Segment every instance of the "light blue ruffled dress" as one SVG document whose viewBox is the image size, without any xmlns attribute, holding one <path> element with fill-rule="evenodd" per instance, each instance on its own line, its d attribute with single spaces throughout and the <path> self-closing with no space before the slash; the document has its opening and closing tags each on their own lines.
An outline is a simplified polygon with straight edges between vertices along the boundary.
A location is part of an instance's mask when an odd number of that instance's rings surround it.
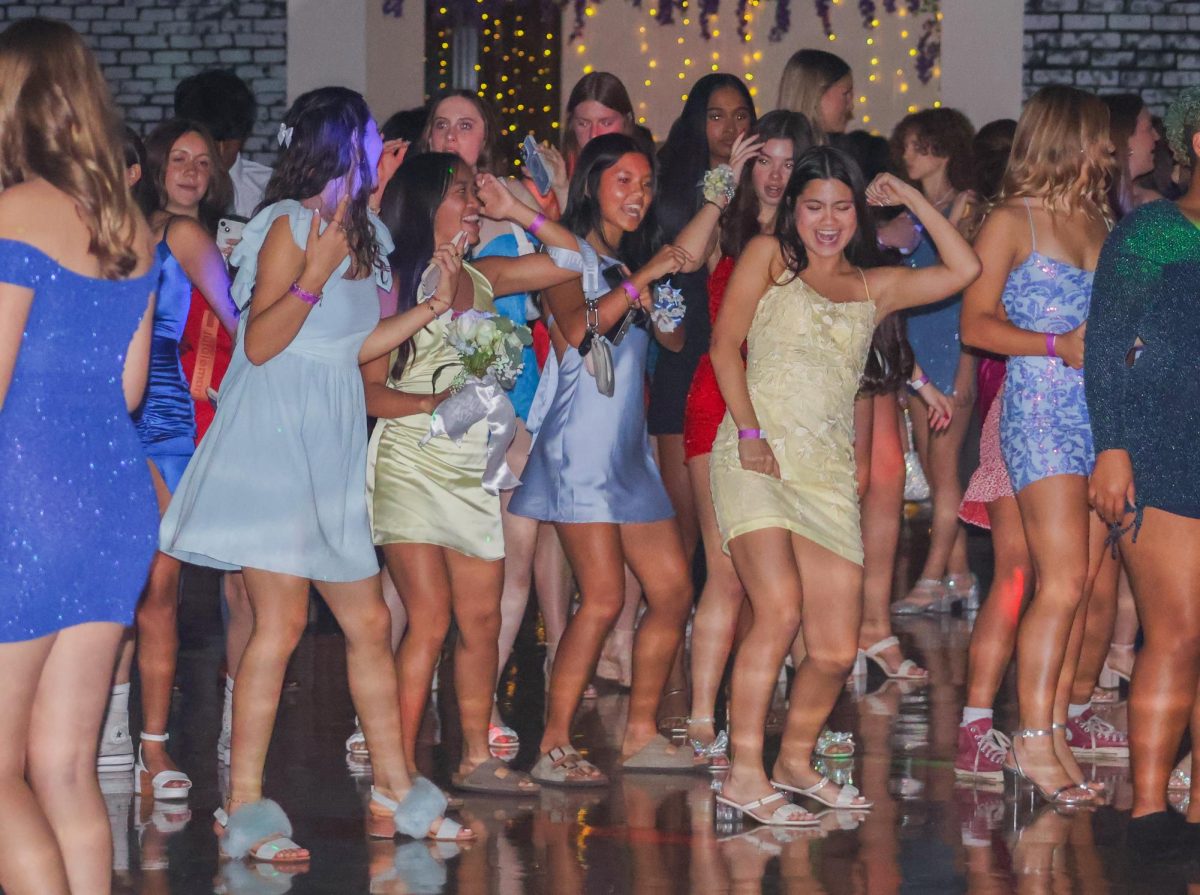
<svg viewBox="0 0 1200 895">
<path fill-rule="evenodd" d="M 250 363 L 243 348 L 259 251 L 274 220 L 287 215 L 297 247 L 305 246 L 313 212 L 287 199 L 265 208 L 247 225 L 231 260 L 239 269 L 231 293 L 243 312 L 233 358 L 222 384 L 216 416 L 173 497 L 160 529 L 161 550 L 184 561 L 222 569 L 249 567 L 325 581 L 356 581 L 378 573 L 366 503 L 366 409 L 357 353 L 381 317 L 377 286 L 390 286 L 390 271 L 385 265 L 373 275 L 356 281 L 343 278 L 351 263 L 347 258 L 324 285 L 322 300 L 312 309 L 297 335 L 282 352 L 259 366 Z M 387 230 L 373 218 L 382 258 L 393 248 Z"/>
</svg>

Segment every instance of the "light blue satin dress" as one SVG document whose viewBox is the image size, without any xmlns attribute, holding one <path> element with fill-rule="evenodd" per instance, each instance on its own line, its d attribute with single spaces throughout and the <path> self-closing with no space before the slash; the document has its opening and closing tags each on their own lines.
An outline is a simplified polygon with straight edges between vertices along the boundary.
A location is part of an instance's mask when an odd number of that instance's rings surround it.
<svg viewBox="0 0 1200 895">
<path fill-rule="evenodd" d="M 634 325 L 612 351 L 616 392 L 610 397 L 601 394 L 576 347 L 568 347 L 560 361 L 552 351 L 543 373 L 529 418 L 529 427 L 536 435 L 521 482 L 510 503 L 511 513 L 549 522 L 574 523 L 647 523 L 673 518 L 674 513 L 652 455 L 645 416 L 645 368 L 651 337 L 645 328 Z M 602 268 L 616 265 L 615 259 L 601 258 Z M 599 295 L 609 290 L 601 284 Z"/>
</svg>

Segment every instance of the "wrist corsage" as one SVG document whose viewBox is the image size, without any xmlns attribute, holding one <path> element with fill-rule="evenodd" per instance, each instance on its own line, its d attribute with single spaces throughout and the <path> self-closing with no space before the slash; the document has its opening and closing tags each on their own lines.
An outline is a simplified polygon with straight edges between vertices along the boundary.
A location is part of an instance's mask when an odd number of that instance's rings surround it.
<svg viewBox="0 0 1200 895">
<path fill-rule="evenodd" d="M 662 333 L 674 332 L 683 320 L 685 315 L 685 306 L 682 292 L 672 286 L 669 280 L 654 287 L 653 307 L 650 315 L 653 323 Z"/>
<path fill-rule="evenodd" d="M 720 205 L 722 201 L 726 204 L 733 199 L 736 189 L 736 184 L 732 168 L 726 164 L 722 164 L 705 172 L 702 182 L 702 195 L 705 200 Z"/>
</svg>

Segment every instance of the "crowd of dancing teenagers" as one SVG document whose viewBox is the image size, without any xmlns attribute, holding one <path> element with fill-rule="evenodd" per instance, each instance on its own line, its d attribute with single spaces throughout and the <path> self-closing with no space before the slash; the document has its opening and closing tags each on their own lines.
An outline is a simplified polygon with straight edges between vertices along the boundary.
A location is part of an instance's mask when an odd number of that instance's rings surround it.
<svg viewBox="0 0 1200 895">
<path fill-rule="evenodd" d="M 607 786 L 608 778 L 573 745 L 570 725 L 602 658 L 631 690 L 619 766 L 642 771 L 727 770 L 717 801 L 750 821 L 795 826 L 818 823 L 814 807 L 868 811 L 868 800 L 814 771 L 813 754 L 848 755 L 853 741 L 824 727 L 847 678 L 872 661 L 888 678 L 926 679 L 892 633 L 890 616 L 980 606 L 960 517 L 992 528 L 996 575 L 975 624 L 956 769 L 965 782 L 1015 773 L 1056 806 L 1086 808 L 1106 799 L 1075 759 L 1080 751 L 1132 754 L 1135 794 L 1130 835 L 1153 843 L 1183 824 L 1166 813 L 1168 785 L 1190 786 L 1191 765 L 1177 762 L 1200 678 L 1200 483 L 1196 314 L 1182 296 L 1200 275 L 1200 91 L 1185 90 L 1160 124 L 1138 98 L 1047 86 L 1030 97 L 1019 119 L 974 128 L 961 112 L 939 107 L 904 117 L 889 141 L 853 131 L 853 72 L 829 52 L 800 50 L 787 62 L 775 110 L 760 116 L 739 77 L 714 72 L 694 84 L 661 147 L 636 123 L 629 94 L 613 74 L 589 73 L 569 92 L 561 149 L 541 144 L 550 186 L 501 175 L 494 112 L 472 92 L 452 91 L 379 126 L 360 94 L 335 86 L 300 95 L 279 125 L 280 156 L 272 170 L 239 155 L 254 119 L 253 95 L 228 72 L 204 72 L 179 84 L 176 115 L 141 139 L 122 125 L 96 61 L 68 25 L 30 18 L 0 34 L 0 477 L 44 419 L 39 403 L 17 401 L 25 357 L 52 349 L 69 377 L 90 331 L 39 350 L 39 298 L 63 277 L 29 275 L 30 256 L 98 291 L 109 282 L 141 286 L 127 346 L 93 386 L 131 412 L 114 423 L 140 437 L 138 463 L 98 455 L 74 461 L 137 468 L 136 504 L 155 507 L 149 545 L 119 563 L 104 545 L 137 541 L 121 524 L 85 529 L 96 551 L 53 573 L 6 561 L 37 540 L 32 480 L 3 478 L 4 592 L 17 595 L 0 651 L 7 718 L 0 746 L 0 884 L 9 892 L 106 891 L 110 845 L 95 767 L 129 768 L 128 683 L 135 653 L 140 675 L 139 785 L 158 800 L 186 800 L 191 783 L 167 751 L 181 560 L 225 570 L 227 696 L 219 753 L 231 765 L 229 795 L 214 817 L 224 855 L 278 863 L 308 860 L 280 806 L 264 797 L 264 767 L 289 658 L 305 629 L 310 585 L 322 595 L 345 635 L 350 691 L 360 724 L 347 749 L 371 760 L 370 835 L 470 839 L 445 795 L 416 770 L 415 742 L 451 619 L 463 749 L 452 783 L 465 790 L 527 795 L 542 786 Z M 507 456 L 523 485 L 497 495 L 483 486 L 487 428 L 421 445 L 458 357 L 441 336 L 453 314 L 473 308 L 507 315 L 540 335 L 510 398 L 523 422 Z M 494 702 L 534 580 L 546 632 L 547 720 L 531 773 L 497 759 L 518 744 Z M 911 593 L 890 601 L 905 482 L 904 406 L 933 501 L 928 558 Z M 686 666 L 692 703 L 682 744 L 659 734 L 659 704 L 675 665 Z M 763 763 L 764 719 L 785 659 L 795 667 L 781 749 L 769 774 Z M 1091 709 L 1095 684 L 1131 677 L 1128 739 Z M 1011 740 L 992 726 L 992 703 L 1016 647 L 1019 725 Z M 983 422 L 979 465 L 964 498 L 957 464 L 972 418 Z M 686 298 L 683 326 L 653 313 L 656 286 L 669 280 Z M 718 691 L 732 658 L 728 731 L 714 720 Z M 51 573 L 71 610 L 43 623 Z M 697 601 L 690 569 L 702 541 L 707 574 Z M 238 240 L 218 242 L 234 212 L 249 219 Z"/>
</svg>

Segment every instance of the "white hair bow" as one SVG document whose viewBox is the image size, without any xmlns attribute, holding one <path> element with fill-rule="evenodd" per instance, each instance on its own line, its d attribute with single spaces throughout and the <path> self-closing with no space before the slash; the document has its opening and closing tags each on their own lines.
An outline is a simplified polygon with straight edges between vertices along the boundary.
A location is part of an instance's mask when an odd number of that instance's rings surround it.
<svg viewBox="0 0 1200 895">
<path fill-rule="evenodd" d="M 281 122 L 279 128 L 277 137 L 279 145 L 285 147 L 290 147 L 294 128 L 288 126 Z"/>
</svg>

